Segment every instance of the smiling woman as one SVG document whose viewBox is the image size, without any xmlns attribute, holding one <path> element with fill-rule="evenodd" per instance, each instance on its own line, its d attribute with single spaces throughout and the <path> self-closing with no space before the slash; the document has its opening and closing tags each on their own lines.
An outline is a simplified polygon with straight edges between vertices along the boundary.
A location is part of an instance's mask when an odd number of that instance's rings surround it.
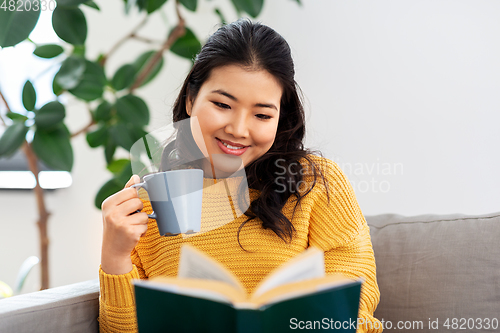
<svg viewBox="0 0 500 333">
<path fill-rule="evenodd" d="M 204 172 L 201 232 L 192 236 L 161 237 L 155 220 L 147 219 L 152 210 L 150 202 L 130 187 L 139 180 L 137 176 L 131 178 L 123 190 L 109 197 L 103 204 L 104 227 L 100 273 L 101 291 L 99 320 L 102 332 L 135 331 L 137 327 L 133 295 L 130 283 L 132 279 L 145 279 L 156 276 L 177 276 L 181 244 L 188 243 L 202 250 L 232 271 L 250 294 L 270 272 L 313 245 L 324 252 L 324 274 L 340 273 L 351 278 L 363 277 L 364 281 L 359 307 L 359 316 L 362 321 L 373 323 L 368 327 L 360 327 L 359 332 L 380 332 L 382 325 L 372 316 L 380 298 L 375 275 L 375 262 L 368 228 L 348 180 L 336 164 L 304 147 L 303 143 L 305 131 L 304 112 L 294 74 L 294 66 L 289 45 L 276 31 L 264 25 L 246 20 L 240 20 L 222 27 L 211 36 L 201 50 L 184 82 L 173 109 L 173 121 L 179 132 L 175 140 L 163 149 L 161 171 L 170 170 L 174 163 L 193 168 L 201 168 Z M 248 189 L 249 206 L 247 210 L 239 200 Z M 225 203 L 231 204 L 232 211 L 224 212 Z M 238 200 L 228 193 L 238 193 Z M 170 156 L 175 156 L 175 162 L 170 163 Z M 224 199 L 219 193 L 229 194 Z"/>
</svg>

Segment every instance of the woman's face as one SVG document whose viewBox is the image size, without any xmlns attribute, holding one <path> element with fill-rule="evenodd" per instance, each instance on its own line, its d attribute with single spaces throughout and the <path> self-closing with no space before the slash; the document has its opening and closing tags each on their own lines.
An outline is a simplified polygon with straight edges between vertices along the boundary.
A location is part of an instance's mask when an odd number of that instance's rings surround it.
<svg viewBox="0 0 500 333">
<path fill-rule="evenodd" d="M 267 152 L 272 146 L 276 136 L 280 111 L 280 104 L 282 93 L 281 85 L 270 73 L 264 70 L 252 71 L 236 65 L 228 65 L 213 69 L 209 77 L 201 87 L 194 102 L 188 97 L 186 101 L 186 110 L 191 119 L 198 122 L 202 133 L 197 133 L 193 130 L 195 140 L 205 156 L 210 158 L 210 165 L 208 159 L 205 168 L 206 175 L 213 177 L 214 170 L 217 178 L 228 177 L 236 171 L 248 165 Z"/>
</svg>

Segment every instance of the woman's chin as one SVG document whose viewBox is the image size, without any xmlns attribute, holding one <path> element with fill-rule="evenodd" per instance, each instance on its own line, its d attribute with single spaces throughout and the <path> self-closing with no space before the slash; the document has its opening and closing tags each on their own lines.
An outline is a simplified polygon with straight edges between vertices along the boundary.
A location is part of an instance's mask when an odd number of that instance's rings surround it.
<svg viewBox="0 0 500 333">
<path fill-rule="evenodd" d="M 205 170 L 205 174 L 214 177 L 213 173 L 215 172 L 215 178 L 225 178 L 233 176 L 238 176 L 242 175 L 241 172 L 244 172 L 244 164 L 242 159 L 238 156 L 227 154 L 212 154 L 211 156 L 212 164 L 207 159 Z"/>
</svg>

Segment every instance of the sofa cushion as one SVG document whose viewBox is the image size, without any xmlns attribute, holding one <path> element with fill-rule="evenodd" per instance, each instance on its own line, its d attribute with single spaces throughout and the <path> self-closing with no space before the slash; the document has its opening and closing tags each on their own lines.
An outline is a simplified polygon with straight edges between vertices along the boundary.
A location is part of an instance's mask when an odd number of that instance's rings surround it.
<svg viewBox="0 0 500 333">
<path fill-rule="evenodd" d="M 381 296 L 381 300 L 375 314 L 376 318 L 391 322 L 392 331 L 442 332 L 446 331 L 487 332 L 500 331 L 500 213 L 479 216 L 453 215 L 426 215 L 411 217 L 390 214 L 366 217 L 370 229 L 377 267 L 377 277 Z M 406 325 L 405 329 L 395 327 L 399 321 Z M 491 327 L 487 330 L 488 320 Z M 416 325 L 424 326 L 417 329 Z M 389 328 L 387 322 L 384 327 Z"/>
<path fill-rule="evenodd" d="M 98 311 L 99 283 L 97 279 L 32 293 L 16 296 L 0 300 L 0 332 L 30 333 L 34 332 L 41 333 L 45 332 L 49 333 L 58 332 L 81 332 L 98 333 L 98 321 L 97 323 Z"/>
</svg>

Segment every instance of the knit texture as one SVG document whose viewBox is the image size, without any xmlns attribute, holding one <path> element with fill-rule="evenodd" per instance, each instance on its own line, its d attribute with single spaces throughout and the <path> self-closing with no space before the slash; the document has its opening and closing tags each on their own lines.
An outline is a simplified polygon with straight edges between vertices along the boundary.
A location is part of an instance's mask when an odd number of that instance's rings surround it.
<svg viewBox="0 0 500 333">
<path fill-rule="evenodd" d="M 326 182 L 319 176 L 313 189 L 302 201 L 293 213 L 296 197 L 292 195 L 283 208 L 283 213 L 293 223 L 295 230 L 293 240 L 287 244 L 271 230 L 262 228 L 261 219 L 255 219 L 247 223 L 240 229 L 241 224 L 246 220 L 246 215 L 239 216 L 237 189 L 243 178 L 231 178 L 214 183 L 214 179 L 204 179 L 201 232 L 190 236 L 182 235 L 167 237 L 160 236 L 155 220 L 150 219 L 146 233 L 132 252 L 131 256 L 134 267 L 130 273 L 122 275 L 109 275 L 100 270 L 100 332 L 137 332 L 137 326 L 131 280 L 160 276 L 177 276 L 180 248 L 183 243 L 189 243 L 222 263 L 238 277 L 248 292 L 252 293 L 259 282 L 273 270 L 311 246 L 315 246 L 325 251 L 325 270 L 327 274 L 340 273 L 350 277 L 364 277 L 359 313 L 359 319 L 367 324 L 358 326 L 357 332 L 382 332 L 381 323 L 372 316 L 380 297 L 376 280 L 374 256 L 368 227 L 360 209 L 349 181 L 335 163 L 325 158 L 309 155 L 316 165 L 323 170 Z M 140 192 L 144 212 L 151 213 L 152 209 L 145 193 Z M 301 191 L 309 189 L 313 181 L 312 174 L 306 173 Z M 254 200 L 260 192 L 250 189 L 247 199 Z M 239 229 L 239 243 L 237 238 Z M 308 166 L 303 164 L 307 171 Z"/>
</svg>

